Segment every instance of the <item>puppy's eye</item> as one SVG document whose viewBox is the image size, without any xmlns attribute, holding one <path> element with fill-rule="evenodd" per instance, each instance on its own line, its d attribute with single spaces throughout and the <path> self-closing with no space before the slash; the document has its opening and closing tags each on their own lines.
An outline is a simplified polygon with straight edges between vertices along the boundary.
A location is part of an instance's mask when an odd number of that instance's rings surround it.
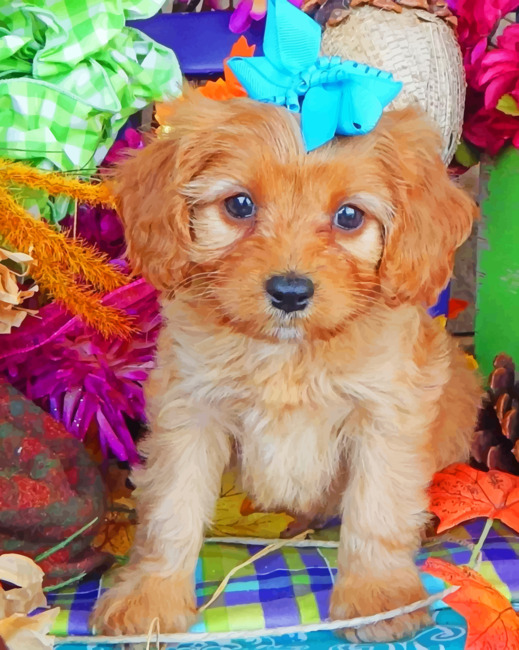
<svg viewBox="0 0 519 650">
<path fill-rule="evenodd" d="M 229 215 L 235 219 L 247 219 L 253 217 L 256 212 L 256 206 L 250 197 L 245 194 L 238 194 L 236 195 L 225 199 L 224 204 Z"/>
<path fill-rule="evenodd" d="M 364 212 L 360 209 L 351 205 L 345 204 L 338 209 L 334 217 L 334 224 L 342 229 L 349 230 L 356 230 L 364 223 Z"/>
</svg>

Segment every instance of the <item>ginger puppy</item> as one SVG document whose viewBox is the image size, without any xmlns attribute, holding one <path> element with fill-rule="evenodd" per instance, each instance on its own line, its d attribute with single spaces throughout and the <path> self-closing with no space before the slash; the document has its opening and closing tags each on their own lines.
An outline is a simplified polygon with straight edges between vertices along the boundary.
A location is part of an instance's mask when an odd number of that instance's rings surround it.
<svg viewBox="0 0 519 650">
<path fill-rule="evenodd" d="M 479 396 L 479 383 L 444 330 L 426 314 L 424 306 L 433 304 L 451 274 L 454 253 L 469 234 L 477 212 L 475 204 L 449 180 L 439 155 L 439 137 L 415 109 L 386 114 L 370 135 L 338 139 L 306 155 L 296 117 L 285 109 L 245 99 L 216 102 L 189 92 L 178 105 L 170 131 L 120 165 L 114 180 L 133 266 L 162 291 L 164 323 L 158 346 L 157 365 L 146 387 L 150 432 L 142 447 L 147 466 L 135 473 L 139 524 L 130 562 L 120 573 L 117 585 L 102 598 L 93 618 L 106 633 L 144 633 L 156 616 L 163 632 L 185 631 L 195 618 L 193 574 L 205 529 L 211 519 L 232 448 L 237 448 L 244 487 L 262 508 L 342 515 L 338 577 L 331 603 L 331 616 L 342 619 L 376 613 L 411 603 L 426 596 L 413 560 L 427 516 L 426 489 L 436 469 L 467 459 Z M 424 610 L 354 631 L 359 641 L 387 641 L 412 633 L 430 620 Z"/>
</svg>

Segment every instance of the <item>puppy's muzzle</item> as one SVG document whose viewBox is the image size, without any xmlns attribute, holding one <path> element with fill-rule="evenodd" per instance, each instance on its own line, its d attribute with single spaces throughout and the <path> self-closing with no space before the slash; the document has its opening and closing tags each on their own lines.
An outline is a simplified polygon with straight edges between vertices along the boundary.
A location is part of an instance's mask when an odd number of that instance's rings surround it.
<svg viewBox="0 0 519 650">
<path fill-rule="evenodd" d="M 266 292 L 273 307 L 282 311 L 288 313 L 304 310 L 308 305 L 314 293 L 314 284 L 308 277 L 291 275 L 279 275 L 271 277 L 265 284 Z"/>
</svg>

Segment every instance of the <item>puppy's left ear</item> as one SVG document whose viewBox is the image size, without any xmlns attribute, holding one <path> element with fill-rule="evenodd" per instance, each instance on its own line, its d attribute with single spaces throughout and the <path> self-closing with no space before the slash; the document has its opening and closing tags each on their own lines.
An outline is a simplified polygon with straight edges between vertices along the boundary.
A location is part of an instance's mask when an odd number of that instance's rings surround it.
<svg viewBox="0 0 519 650">
<path fill-rule="evenodd" d="M 473 200 L 450 180 L 440 155 L 441 140 L 438 133 L 417 110 L 411 108 L 385 115 L 376 131 L 376 147 L 379 159 L 385 167 L 391 184 L 395 209 L 394 220 L 388 231 L 380 272 L 382 286 L 390 305 L 405 302 L 422 303 L 427 306 L 433 306 L 450 279 L 453 269 L 455 251 L 470 235 L 474 220 L 478 218 L 478 208 Z"/>
</svg>

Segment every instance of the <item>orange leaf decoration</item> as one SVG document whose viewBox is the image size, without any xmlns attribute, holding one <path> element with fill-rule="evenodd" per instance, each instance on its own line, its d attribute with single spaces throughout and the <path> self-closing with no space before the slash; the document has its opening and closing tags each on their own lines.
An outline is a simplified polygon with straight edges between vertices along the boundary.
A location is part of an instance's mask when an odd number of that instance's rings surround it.
<svg viewBox="0 0 519 650">
<path fill-rule="evenodd" d="M 450 299 L 448 305 L 448 319 L 454 319 L 458 317 L 461 313 L 465 311 L 469 304 L 468 302 L 460 299 Z"/>
<path fill-rule="evenodd" d="M 204 85 L 197 88 L 197 91 L 209 99 L 220 101 L 226 100 L 238 97 L 246 97 L 247 94 L 227 64 L 227 58 L 224 62 L 224 77 L 214 81 L 208 81 Z M 159 125 L 158 133 L 167 133 L 171 128 L 170 123 L 174 116 L 178 101 L 182 101 L 183 97 L 179 96 L 174 100 L 170 102 L 158 103 L 155 106 L 155 117 Z M 228 58 L 236 56 L 245 57 L 249 57 L 253 56 L 255 49 L 255 45 L 249 46 L 245 37 L 241 36 L 234 44 Z"/>
<path fill-rule="evenodd" d="M 458 590 L 443 598 L 444 602 L 466 619 L 468 631 L 465 650 L 519 650 L 519 618 L 508 600 L 501 594 L 477 572 L 465 566 L 459 567 L 449 563 L 439 558 L 428 558 L 423 567 L 424 571 L 452 585 L 460 586 Z"/>
<path fill-rule="evenodd" d="M 245 91 L 237 79 L 228 66 L 227 59 L 224 63 L 224 78 L 221 78 L 214 82 L 209 81 L 198 89 L 201 94 L 208 98 L 220 101 L 236 97 L 246 97 L 247 95 Z M 255 49 L 255 45 L 249 46 L 245 37 L 241 36 L 233 46 L 229 58 L 237 56 L 244 57 L 249 57 L 253 56 Z"/>
<path fill-rule="evenodd" d="M 498 519 L 515 530 L 519 532 L 519 477 L 495 470 L 487 472 L 479 471 L 464 464 L 455 464 L 436 474 L 429 491 L 430 497 L 430 510 L 441 520 L 437 530 L 440 533 L 467 520 L 479 517 Z"/>
</svg>

